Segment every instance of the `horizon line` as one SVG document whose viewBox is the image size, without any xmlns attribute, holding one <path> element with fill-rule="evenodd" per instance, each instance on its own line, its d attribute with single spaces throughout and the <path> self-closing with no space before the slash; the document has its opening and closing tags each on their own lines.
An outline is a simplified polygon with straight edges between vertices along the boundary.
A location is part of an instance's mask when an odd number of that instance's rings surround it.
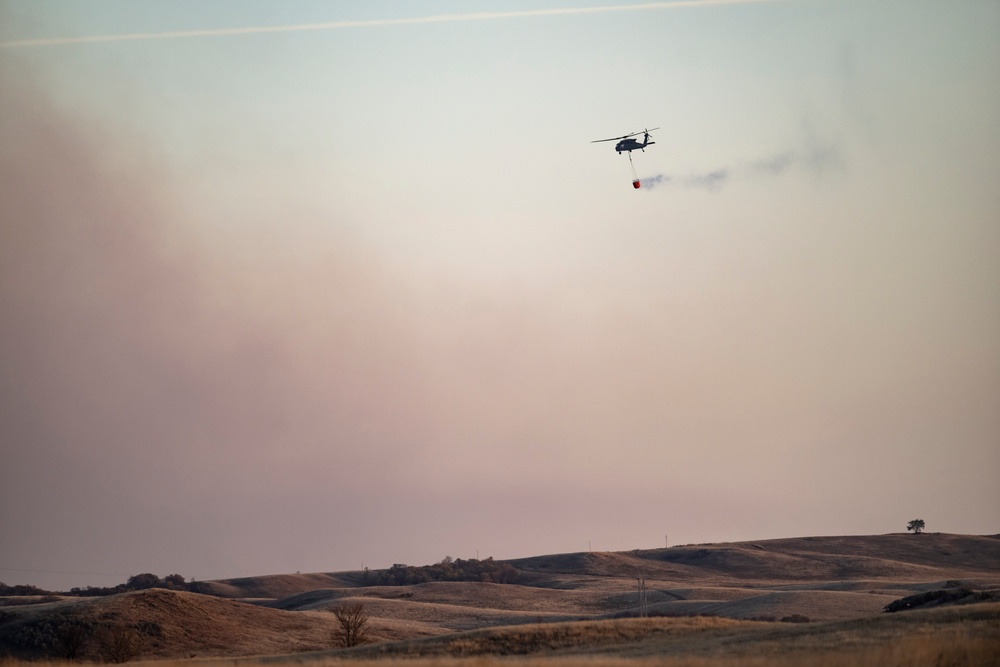
<svg viewBox="0 0 1000 667">
<path fill-rule="evenodd" d="M 273 26 L 258 26 L 174 31 L 25 39 L 0 42 L 0 48 L 21 48 L 83 44 L 222 36 L 328 30 L 406 25 L 482 21 L 533 17 L 658 10 L 727 5 L 758 4 L 784 0 L 676 0 L 672 2 L 653 2 L 637 4 L 498 12 L 481 12 L 461 14 L 446 14 L 406 18 L 339 21 Z"/>
</svg>

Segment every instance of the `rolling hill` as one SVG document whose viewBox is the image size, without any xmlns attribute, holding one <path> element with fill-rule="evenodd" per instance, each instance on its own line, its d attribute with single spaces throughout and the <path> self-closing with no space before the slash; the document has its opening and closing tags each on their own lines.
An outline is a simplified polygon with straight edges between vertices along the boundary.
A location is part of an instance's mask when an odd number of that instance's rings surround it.
<svg viewBox="0 0 1000 667">
<path fill-rule="evenodd" d="M 557 631 L 570 638 L 584 632 L 620 637 L 606 642 L 616 653 L 655 651 L 662 636 L 691 633 L 708 647 L 710 638 L 735 633 L 744 639 L 776 633 L 786 638 L 843 622 L 890 623 L 881 610 L 898 599 L 923 594 L 937 602 L 987 600 L 1000 585 L 1000 537 L 938 534 L 795 538 L 749 542 L 679 546 L 664 549 L 549 555 L 503 561 L 503 570 L 513 583 L 434 579 L 461 578 L 487 562 L 465 561 L 465 569 L 442 565 L 408 569 L 405 575 L 420 582 L 403 585 L 364 585 L 382 579 L 359 572 L 278 575 L 200 582 L 187 591 L 150 589 L 97 598 L 0 598 L 0 653 L 22 658 L 59 656 L 67 626 L 80 627 L 92 640 L 109 627 L 127 627 L 141 637 L 141 656 L 160 658 L 285 654 L 330 650 L 336 622 L 329 608 L 341 604 L 362 603 L 369 614 L 373 647 L 353 650 L 366 654 L 456 654 L 456 638 L 486 646 L 536 642 L 525 638 Z M 661 618 L 639 619 L 638 575 L 646 579 L 647 614 Z M 990 609 L 995 628 L 1000 606 L 989 602 L 965 606 Z M 933 592 L 963 588 L 978 593 L 937 595 Z M 781 623 L 782 619 L 811 623 Z"/>
</svg>

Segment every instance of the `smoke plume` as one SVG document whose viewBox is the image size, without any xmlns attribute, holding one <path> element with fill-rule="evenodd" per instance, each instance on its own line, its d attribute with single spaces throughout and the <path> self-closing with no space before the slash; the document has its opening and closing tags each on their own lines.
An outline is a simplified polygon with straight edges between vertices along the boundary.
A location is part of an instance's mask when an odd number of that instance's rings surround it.
<svg viewBox="0 0 1000 667">
<path fill-rule="evenodd" d="M 811 146 L 805 149 L 779 152 L 769 156 L 745 161 L 704 171 L 691 172 L 684 174 L 658 174 L 640 179 L 642 187 L 646 189 L 654 189 L 660 186 L 671 186 L 687 189 L 700 189 L 712 192 L 719 192 L 731 183 L 767 178 L 775 178 L 794 173 L 807 173 L 819 176 L 832 171 L 842 170 L 846 164 L 840 152 L 835 148 L 810 141 Z"/>
</svg>

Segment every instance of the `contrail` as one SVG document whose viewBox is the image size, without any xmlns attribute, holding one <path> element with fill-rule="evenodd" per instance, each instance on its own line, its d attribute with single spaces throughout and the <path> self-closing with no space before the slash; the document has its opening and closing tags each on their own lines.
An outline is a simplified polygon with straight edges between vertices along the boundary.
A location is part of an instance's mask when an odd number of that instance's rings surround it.
<svg viewBox="0 0 1000 667">
<path fill-rule="evenodd" d="M 407 18 L 324 22 L 292 25 L 210 29 L 196 30 L 48 38 L 0 41 L 0 48 L 20 48 L 165 39 L 209 37 L 272 33 L 345 29 L 405 25 L 481 21 L 534 17 L 676 9 L 725 5 L 757 4 L 782 0 L 677 0 L 673 2 L 654 2 L 639 4 L 500 12 L 486 12 L 459 14 L 449 14 Z"/>
</svg>

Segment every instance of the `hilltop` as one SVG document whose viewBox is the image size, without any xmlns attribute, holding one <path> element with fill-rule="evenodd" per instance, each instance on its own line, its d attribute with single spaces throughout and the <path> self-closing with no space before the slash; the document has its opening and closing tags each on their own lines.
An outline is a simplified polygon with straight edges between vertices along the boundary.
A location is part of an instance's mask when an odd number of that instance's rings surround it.
<svg viewBox="0 0 1000 667">
<path fill-rule="evenodd" d="M 80 599 L 66 598 L 34 605 L 0 608 L 0 644 L 6 651 L 23 658 L 59 655 L 66 627 L 80 627 L 90 634 L 118 625 L 135 629 L 141 637 L 141 656 L 158 658 L 206 656 L 249 655 L 287 653 L 328 648 L 335 621 L 329 613 L 293 613 L 200 594 L 160 589 L 151 589 L 105 597 Z"/>
<path fill-rule="evenodd" d="M 809 627 L 893 616 L 882 612 L 886 606 L 910 595 L 912 601 L 896 607 L 966 603 L 965 607 L 990 608 L 995 628 L 999 606 L 988 602 L 1000 587 L 1000 536 L 891 534 L 874 536 L 793 538 L 736 543 L 706 544 L 624 552 L 569 553 L 499 561 L 448 561 L 425 567 L 395 566 L 395 570 L 279 575 L 199 582 L 187 590 L 150 589 L 102 597 L 0 598 L 0 653 L 29 658 L 56 656 L 65 627 L 76 626 L 91 634 L 113 625 L 130 628 L 142 636 L 142 656 L 160 658 L 286 654 L 330 649 L 336 622 L 328 609 L 337 604 L 362 603 L 368 611 L 373 639 L 383 647 L 355 650 L 454 654 L 454 633 L 495 633 L 482 646 L 514 641 L 529 644 L 528 635 L 558 631 L 569 637 L 582 630 L 581 622 L 597 624 L 596 636 L 606 636 L 612 626 L 633 629 L 611 632 L 618 653 L 656 644 L 650 637 L 673 633 L 683 626 L 704 640 L 716 633 L 794 632 L 790 621 L 810 621 Z M 646 613 L 659 619 L 632 619 L 640 613 L 637 576 L 646 578 Z M 509 584 L 461 579 L 500 577 Z M 372 585 L 388 581 L 417 583 Z M 689 618 L 685 626 L 676 617 Z"/>
</svg>

